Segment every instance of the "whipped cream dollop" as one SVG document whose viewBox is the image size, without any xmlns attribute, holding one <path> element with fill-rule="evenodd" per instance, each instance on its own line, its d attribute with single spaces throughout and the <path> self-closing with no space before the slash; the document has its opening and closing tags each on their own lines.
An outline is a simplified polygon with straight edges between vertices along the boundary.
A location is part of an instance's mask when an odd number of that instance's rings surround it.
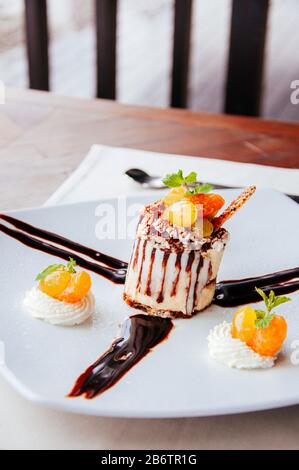
<svg viewBox="0 0 299 470">
<path fill-rule="evenodd" d="M 217 361 L 231 368 L 245 369 L 268 368 L 273 367 L 275 362 L 276 357 L 268 357 L 260 355 L 253 350 L 244 342 L 231 336 L 231 323 L 224 322 L 216 326 L 211 330 L 207 339 L 210 356 Z"/>
<path fill-rule="evenodd" d="M 94 313 L 95 305 L 95 301 L 92 292 L 89 292 L 81 301 L 74 303 L 69 303 L 55 299 L 42 292 L 36 285 L 33 288 L 26 292 L 25 297 L 23 302 L 26 309 L 33 317 L 42 319 L 52 324 L 66 326 L 72 326 L 83 323 L 86 320 Z"/>
</svg>

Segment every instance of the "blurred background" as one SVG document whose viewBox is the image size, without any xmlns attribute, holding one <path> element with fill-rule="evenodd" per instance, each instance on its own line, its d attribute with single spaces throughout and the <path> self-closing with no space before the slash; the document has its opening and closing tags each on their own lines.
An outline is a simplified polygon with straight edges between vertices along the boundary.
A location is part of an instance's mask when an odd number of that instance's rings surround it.
<svg viewBox="0 0 299 470">
<path fill-rule="evenodd" d="M 174 6 L 173 0 L 119 0 L 117 12 L 117 52 L 116 67 L 117 73 L 116 92 L 119 102 L 157 106 L 169 106 Z M 96 61 L 96 48 L 94 0 L 48 0 L 50 90 L 58 94 L 82 97 L 95 97 L 96 83 L 95 65 Z M 232 0 L 194 0 L 193 5 L 187 107 L 197 111 L 222 112 L 224 107 L 224 90 L 228 56 Z M 261 108 L 260 116 L 291 121 L 299 121 L 299 105 L 295 106 L 290 102 L 291 82 L 299 78 L 299 0 L 271 0 L 268 14 Z M 24 0 L 0 0 L 0 78 L 6 86 L 28 88 L 28 78 L 24 26 Z"/>
</svg>

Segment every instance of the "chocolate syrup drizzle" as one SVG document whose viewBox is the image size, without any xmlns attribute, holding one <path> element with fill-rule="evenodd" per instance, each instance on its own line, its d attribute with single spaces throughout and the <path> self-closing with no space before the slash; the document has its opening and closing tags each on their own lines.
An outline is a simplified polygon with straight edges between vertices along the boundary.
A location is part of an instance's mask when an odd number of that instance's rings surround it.
<svg viewBox="0 0 299 470">
<path fill-rule="evenodd" d="M 139 291 L 140 291 L 141 285 L 142 274 L 144 265 L 145 258 L 145 254 L 147 243 L 146 239 L 145 241 L 144 239 L 142 250 L 141 262 L 140 267 L 139 273 L 137 281 L 136 290 Z M 138 250 L 137 252 L 137 258 L 138 256 Z M 139 251 L 139 246 L 138 249 Z"/>
<path fill-rule="evenodd" d="M 138 238 L 137 239 L 135 242 L 135 250 L 133 264 L 133 268 L 134 270 L 137 266 L 139 253 L 139 248 L 141 240 L 142 239 Z"/>
<path fill-rule="evenodd" d="M 97 251 L 61 236 L 56 234 L 36 227 L 7 215 L 0 214 L 0 218 L 17 228 L 19 230 L 14 230 L 0 223 L 0 231 L 24 244 L 32 248 L 61 258 L 67 260 L 71 257 L 75 259 L 78 265 L 93 272 L 100 275 L 116 284 L 122 284 L 125 282 L 127 263 Z M 77 252 L 85 255 L 101 264 L 94 263 L 78 255 Z M 52 245 L 42 240 L 45 240 L 61 246 Z M 75 253 L 64 249 L 75 250 Z"/>
<path fill-rule="evenodd" d="M 199 275 L 204 263 L 204 259 L 201 255 L 200 258 L 197 269 L 196 280 L 194 290 L 193 307 L 193 311 L 195 306 L 196 305 L 198 300 L 197 297 L 197 291 L 199 279 Z M 209 260 L 209 279 L 211 276 L 211 263 Z"/>
<path fill-rule="evenodd" d="M 193 249 L 192 251 L 190 251 L 186 265 L 185 271 L 188 276 L 187 296 L 186 297 L 186 310 L 188 313 L 188 307 L 190 291 L 191 287 L 192 275 L 192 266 L 195 258 L 195 254 Z M 194 297 L 193 299 L 193 304 L 194 302 Z"/>
<path fill-rule="evenodd" d="M 256 277 L 244 278 L 240 280 L 229 280 L 216 283 L 216 289 L 213 303 L 225 307 L 232 307 L 249 303 L 261 301 L 260 295 L 255 291 L 255 287 L 261 287 L 267 295 L 271 290 L 275 290 L 275 295 L 281 295 L 293 292 L 299 289 L 299 267 L 281 271 Z"/>
<path fill-rule="evenodd" d="M 166 251 L 163 253 L 162 266 L 163 271 L 161 284 L 159 294 L 158 292 L 157 300 L 156 298 L 157 303 L 162 303 L 164 300 L 164 289 L 166 273 L 167 265 L 170 254 L 171 253 Z"/>
<path fill-rule="evenodd" d="M 172 286 L 171 297 L 175 296 L 177 292 L 177 286 L 179 281 L 181 269 L 181 261 L 182 253 L 180 252 L 176 254 L 175 269 L 177 270 L 177 274 Z"/>
<path fill-rule="evenodd" d="M 89 400 L 102 393 L 113 386 L 119 380 L 136 364 L 142 359 L 157 345 L 167 338 L 170 332 L 173 328 L 172 320 L 163 318 L 150 316 L 141 314 L 129 317 L 122 326 L 121 336 L 113 342 L 110 348 L 94 363 L 89 367 L 80 375 L 68 396 L 71 397 L 77 397 L 82 395 Z"/>
<path fill-rule="evenodd" d="M 152 248 L 151 254 L 150 257 L 150 262 L 147 279 L 146 283 L 145 294 L 146 295 L 151 296 L 151 283 L 152 275 L 154 260 L 155 260 L 156 248 Z"/>
</svg>

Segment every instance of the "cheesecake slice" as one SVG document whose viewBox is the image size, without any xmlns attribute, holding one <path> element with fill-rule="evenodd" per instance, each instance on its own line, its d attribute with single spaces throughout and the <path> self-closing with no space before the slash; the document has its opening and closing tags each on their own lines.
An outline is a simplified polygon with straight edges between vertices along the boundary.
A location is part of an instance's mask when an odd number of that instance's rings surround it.
<svg viewBox="0 0 299 470">
<path fill-rule="evenodd" d="M 218 215 L 226 202 L 220 194 L 210 193 L 211 185 L 197 183 L 197 172 L 192 172 L 185 176 L 181 169 L 176 173 L 167 175 L 163 180 L 164 184 L 172 189 L 161 199 L 144 207 L 138 224 L 134 246 L 127 273 L 124 292 L 124 300 L 130 306 L 145 311 L 149 314 L 172 318 L 182 317 L 188 318 L 210 305 L 214 297 L 218 271 L 229 236 L 228 231 L 222 227 L 248 200 L 256 190 L 255 186 L 248 187 Z"/>
<path fill-rule="evenodd" d="M 183 317 L 187 318 L 204 309 L 212 302 L 215 292 L 216 278 L 225 247 L 228 240 L 228 233 L 223 227 L 205 238 L 197 226 L 188 230 L 184 227 L 173 226 L 164 218 L 165 208 L 163 200 L 156 203 L 145 207 L 140 219 L 137 229 L 136 238 L 127 274 L 124 293 L 124 300 L 132 307 L 145 311 L 149 314 L 172 318 Z"/>
</svg>

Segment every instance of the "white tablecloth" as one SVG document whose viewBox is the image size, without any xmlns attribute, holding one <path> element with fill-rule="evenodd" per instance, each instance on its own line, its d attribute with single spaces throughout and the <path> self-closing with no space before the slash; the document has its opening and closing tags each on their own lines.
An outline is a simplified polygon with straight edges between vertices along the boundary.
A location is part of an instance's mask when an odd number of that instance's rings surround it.
<svg viewBox="0 0 299 470">
<path fill-rule="evenodd" d="M 82 201 L 113 197 L 121 195 L 129 195 L 142 194 L 146 191 L 130 180 L 124 173 L 128 168 L 140 168 L 153 175 L 162 175 L 176 171 L 181 168 L 186 172 L 197 171 L 199 180 L 209 182 L 234 186 L 243 186 L 255 184 L 260 188 L 268 188 L 299 195 L 299 170 L 287 169 L 260 165 L 239 163 L 221 160 L 172 155 L 156 153 L 140 150 L 94 145 L 86 157 L 75 171 L 48 200 L 46 204 L 64 204 Z"/>
<path fill-rule="evenodd" d="M 4 449 L 176 449 L 238 449 L 269 448 L 274 449 L 299 448 L 299 406 L 277 410 L 229 416 L 173 420 L 139 420 L 98 418 L 65 413 L 47 409 L 31 403 L 22 398 L 0 377 L 0 447 Z M 197 170 L 200 179 L 230 185 L 256 184 L 260 187 L 269 187 L 299 195 L 299 171 L 227 162 L 209 159 L 198 160 L 193 157 L 177 157 L 154 154 L 144 151 L 94 146 L 78 168 L 47 202 L 47 204 L 57 204 L 110 197 L 115 195 L 140 193 L 142 190 L 130 182 L 122 173 L 127 169 L 133 167 L 139 167 L 156 174 L 162 174 L 182 168 L 186 171 Z"/>
</svg>

